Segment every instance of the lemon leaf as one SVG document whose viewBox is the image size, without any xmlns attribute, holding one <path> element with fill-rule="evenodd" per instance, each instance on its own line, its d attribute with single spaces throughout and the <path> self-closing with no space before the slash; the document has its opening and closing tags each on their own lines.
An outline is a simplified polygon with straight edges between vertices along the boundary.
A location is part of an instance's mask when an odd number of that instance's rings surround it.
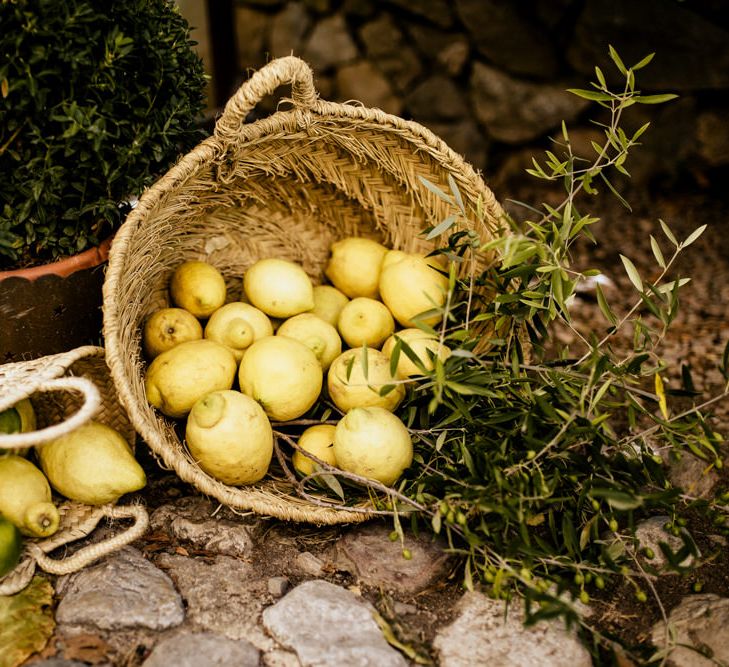
<svg viewBox="0 0 729 667">
<path fill-rule="evenodd" d="M 21 664 L 31 655 L 42 650 L 53 633 L 55 626 L 52 610 L 53 589 L 48 581 L 43 577 L 35 576 L 27 588 L 13 596 L 0 596 L 0 667 L 15 667 Z"/>
</svg>

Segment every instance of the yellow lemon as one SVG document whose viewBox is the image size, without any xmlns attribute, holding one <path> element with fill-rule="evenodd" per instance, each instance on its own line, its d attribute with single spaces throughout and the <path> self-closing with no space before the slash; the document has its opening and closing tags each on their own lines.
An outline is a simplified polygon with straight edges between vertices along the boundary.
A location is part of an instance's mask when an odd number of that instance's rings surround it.
<svg viewBox="0 0 729 667">
<path fill-rule="evenodd" d="M 330 285 L 318 285 L 313 288 L 314 306 L 310 312 L 319 317 L 336 328 L 338 322 L 339 316 L 342 309 L 349 301 L 348 297 L 336 288 Z"/>
<path fill-rule="evenodd" d="M 363 345 L 375 348 L 379 348 L 388 337 L 394 332 L 395 324 L 392 315 L 388 309 L 382 302 L 366 297 L 356 297 L 344 306 L 340 314 L 338 325 L 339 333 L 350 348 L 358 347 Z"/>
<path fill-rule="evenodd" d="M 55 490 L 70 499 L 92 505 L 99 505 L 114 502 L 122 495 L 144 488 L 146 481 L 145 473 L 134 457 L 128 444 L 122 435 L 112 428 L 98 422 L 92 421 L 36 449 L 43 471 Z"/>
<path fill-rule="evenodd" d="M 241 391 L 260 403 L 266 413 L 272 420 L 287 421 L 301 416 L 315 403 L 320 393 L 323 381 L 323 373 L 321 365 L 312 350 L 298 340 L 276 335 L 262 338 L 254 342 L 246 351 L 241 362 L 238 375 Z"/>
<path fill-rule="evenodd" d="M 189 414 L 186 427 L 186 440 L 188 448 L 202 470 L 226 484 L 237 486 L 255 483 L 266 475 L 273 453 L 273 438 L 271 425 L 261 406 L 251 398 L 237 391 L 225 390 L 211 393 L 196 401 Z"/>
<path fill-rule="evenodd" d="M 145 390 L 148 402 L 167 416 L 178 418 L 186 415 L 198 399 L 212 391 L 231 388 L 234 382 L 237 366 L 235 355 L 226 347 L 212 340 L 202 339 L 182 343 L 156 357 L 148 367 L 145 382 Z"/>
<path fill-rule="evenodd" d="M 331 256 L 325 270 L 325 274 L 335 287 L 347 296 L 351 298 L 363 296 L 373 298 L 377 297 L 380 272 L 383 259 L 388 249 L 378 242 L 366 238 L 348 237 L 331 244 Z"/>
<path fill-rule="evenodd" d="M 381 350 L 388 358 L 392 357 L 393 350 L 399 340 L 406 344 L 421 363 L 426 371 L 431 371 L 434 365 L 433 358 L 437 357 L 444 361 L 450 354 L 450 349 L 439 341 L 438 337 L 416 328 L 409 328 L 397 332 L 388 338 Z M 423 371 L 418 366 L 401 347 L 397 363 L 397 373 L 399 377 L 406 378 L 423 375 Z"/>
<path fill-rule="evenodd" d="M 253 264 L 244 274 L 244 291 L 251 303 L 268 315 L 279 318 L 287 318 L 314 308 L 313 287 L 310 279 L 301 266 L 286 260 L 274 258 L 260 260 Z"/>
<path fill-rule="evenodd" d="M 221 343 L 230 349 L 233 353 L 237 362 L 241 360 L 244 350 L 257 339 L 274 334 L 271 321 L 265 313 L 252 305 L 241 302 L 231 302 L 221 307 L 212 314 L 205 327 L 204 334 L 205 338 Z"/>
<path fill-rule="evenodd" d="M 297 444 L 304 450 L 310 453 L 331 466 L 337 465 L 333 447 L 335 426 L 327 424 L 319 424 L 307 428 L 300 436 Z M 305 476 L 314 472 L 316 464 L 313 460 L 297 449 L 292 456 L 292 463 L 294 467 L 301 475 Z"/>
<path fill-rule="evenodd" d="M 334 440 L 334 454 L 340 469 L 389 485 L 393 485 L 412 462 L 413 450 L 410 434 L 401 420 L 389 411 L 379 407 L 362 407 L 352 409 L 337 423 Z"/>
<path fill-rule="evenodd" d="M 276 331 L 276 336 L 285 336 L 300 341 L 312 350 L 321 364 L 323 370 L 327 370 L 333 361 L 341 352 L 341 339 L 336 329 L 331 325 L 315 315 L 310 313 L 302 313 L 284 321 Z"/>
<path fill-rule="evenodd" d="M 435 261 L 420 254 L 414 253 L 410 254 L 399 251 L 390 251 L 385 258 L 380 278 L 379 289 L 382 300 L 402 327 L 411 328 L 415 326 L 413 318 L 432 309 L 442 307 L 445 303 L 449 279 L 434 268 Z M 443 318 L 440 314 L 421 319 L 423 323 L 433 326 Z"/>
<path fill-rule="evenodd" d="M 154 312 L 146 321 L 143 330 L 143 349 L 148 359 L 153 359 L 160 354 L 183 342 L 201 339 L 203 335 L 203 328 L 197 318 L 189 311 L 182 308 L 164 308 Z"/>
<path fill-rule="evenodd" d="M 327 376 L 327 386 L 330 398 L 343 413 L 357 407 L 377 406 L 394 411 L 406 395 L 403 384 L 395 384 L 396 380 L 390 373 L 389 360 L 382 352 L 371 348 L 358 348 L 345 351 L 332 363 Z M 380 391 L 390 388 L 384 395 L 380 395 Z M 362 350 L 366 350 L 366 368 L 364 362 L 365 354 Z"/>
<path fill-rule="evenodd" d="M 25 535 L 36 537 L 47 537 L 55 533 L 58 528 L 60 518 L 51 496 L 51 489 L 45 476 L 33 463 L 22 457 L 10 454 L 0 457 L 0 514 L 17 527 Z"/>
<path fill-rule="evenodd" d="M 36 429 L 36 415 L 31 401 L 27 398 L 21 400 L 12 406 L 0 412 L 0 433 L 12 434 L 13 433 L 26 433 Z M 4 450 L 0 450 L 0 456 L 3 453 L 13 453 L 24 457 L 30 447 L 20 447 Z"/>
<path fill-rule="evenodd" d="M 205 261 L 188 261 L 178 266 L 173 273 L 170 284 L 170 294 L 174 304 L 188 311 L 198 318 L 206 318 L 225 303 L 226 295 L 226 286 L 223 276 L 217 268 Z"/>
</svg>

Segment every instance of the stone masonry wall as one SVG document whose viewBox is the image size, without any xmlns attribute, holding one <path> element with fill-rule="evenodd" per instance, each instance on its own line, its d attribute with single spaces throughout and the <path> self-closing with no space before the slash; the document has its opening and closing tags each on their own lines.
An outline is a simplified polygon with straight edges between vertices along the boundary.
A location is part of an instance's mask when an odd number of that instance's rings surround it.
<svg viewBox="0 0 729 667">
<path fill-rule="evenodd" d="M 608 56 L 608 43 L 614 46 L 629 65 L 655 50 L 655 59 L 638 77 L 639 86 L 645 93 L 676 92 L 680 99 L 661 106 L 637 107 L 630 125 L 636 127 L 649 119 L 653 126 L 632 162 L 633 179 L 641 183 L 650 176 L 668 184 L 687 176 L 702 184 L 729 166 L 729 28 L 723 0 L 519 0 L 292 0 L 236 0 L 235 15 L 238 66 L 241 81 L 271 58 L 293 54 L 302 57 L 313 67 L 320 96 L 331 101 L 356 100 L 426 125 L 488 176 L 524 166 L 527 155 L 539 154 L 563 119 L 567 120 L 576 148 L 590 155 L 590 142 L 600 130 L 589 119 L 606 119 L 601 110 L 564 90 L 569 87 L 587 87 L 598 64 L 614 85 L 621 81 Z"/>
</svg>

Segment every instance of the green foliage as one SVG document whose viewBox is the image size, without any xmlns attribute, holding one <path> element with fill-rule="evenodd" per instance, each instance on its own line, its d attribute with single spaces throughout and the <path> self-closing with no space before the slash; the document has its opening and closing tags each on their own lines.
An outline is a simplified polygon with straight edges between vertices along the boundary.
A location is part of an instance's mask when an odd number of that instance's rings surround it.
<svg viewBox="0 0 729 667">
<path fill-rule="evenodd" d="M 0 268 L 39 262 L 82 251 L 110 233 L 121 222 L 120 204 L 152 183 L 180 155 L 201 140 L 195 122 L 203 107 L 205 80 L 201 62 L 192 50 L 187 23 L 168 0 L 129 0 L 125 2 L 98 3 L 93 0 L 18 0 L 0 3 L 0 197 Z"/>
<path fill-rule="evenodd" d="M 673 274 L 677 257 L 705 231 L 703 226 L 680 241 L 661 220 L 662 240 L 650 239 L 658 269 L 647 279 L 627 256 L 621 262 L 636 293 L 634 304 L 619 314 L 598 287 L 597 300 L 606 322 L 599 332 L 585 336 L 572 326 L 568 304 L 578 282 L 599 272 L 574 270 L 569 249 L 578 238 L 593 239 L 591 227 L 598 219 L 580 210 L 577 203 L 595 195 L 600 183 L 627 205 L 612 181 L 616 172 L 627 175 L 626 158 L 647 126 L 629 137 L 621 127 L 623 112 L 634 104 L 663 102 L 671 96 L 645 98 L 635 86 L 635 74 L 651 57 L 628 69 L 613 51 L 613 61 L 626 78 L 624 90 L 612 93 L 599 69 L 593 91 L 573 91 L 610 109 L 610 120 L 590 162 L 574 156 L 567 127 L 543 162 L 534 160 L 530 175 L 564 185 L 565 197 L 559 206 L 524 207 L 526 220 L 506 218 L 490 240 L 480 239 L 469 219 L 478 213 L 466 210 L 453 179 L 448 193 L 427 181 L 423 185 L 453 207 L 452 216 L 422 233 L 443 242 L 437 253 L 447 257 L 452 288 L 442 309 L 443 321 L 437 332 L 453 353 L 444 363 L 433 355 L 434 369 L 408 384 L 408 396 L 399 411 L 415 439 L 415 462 L 404 479 L 381 500 L 380 509 L 394 513 L 396 529 L 406 514 L 446 537 L 453 551 L 464 557 L 464 584 L 470 588 L 477 580 L 497 599 L 525 598 L 529 620 L 561 615 L 576 621 L 580 616 L 575 603 L 610 585 L 628 581 L 640 602 L 652 591 L 650 559 L 641 558 L 634 527 L 643 518 L 661 513 L 670 517 L 668 529 L 683 542 L 678 551 L 661 544 L 670 567 L 681 572 L 689 554 L 701 563 L 686 517 L 697 511 L 723 529 L 725 498 L 707 502 L 692 498 L 668 480 L 663 456 L 689 451 L 704 460 L 707 468 L 722 468 L 721 435 L 713 431 L 705 411 L 728 391 L 700 404 L 686 369 L 680 388 L 668 389 L 662 375 L 666 366 L 660 355 L 661 343 L 677 312 L 680 292 L 689 280 Z M 549 331 L 556 322 L 573 328 L 580 350 L 556 348 Z M 678 411 L 671 403 L 675 394 L 695 403 Z M 720 367 L 728 381 L 729 345 Z M 412 352 L 402 342 L 396 352 Z"/>
</svg>

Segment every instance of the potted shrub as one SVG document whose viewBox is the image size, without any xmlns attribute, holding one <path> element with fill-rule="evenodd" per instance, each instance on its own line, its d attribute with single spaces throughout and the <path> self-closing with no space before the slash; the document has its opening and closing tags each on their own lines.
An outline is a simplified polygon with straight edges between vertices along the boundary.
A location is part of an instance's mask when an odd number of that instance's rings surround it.
<svg viewBox="0 0 729 667">
<path fill-rule="evenodd" d="M 111 237 L 124 218 L 129 202 L 202 138 L 198 123 L 204 104 L 205 77 L 201 61 L 193 50 L 186 21 L 169 0 L 128 0 L 123 3 L 102 3 L 91 0 L 16 0 L 0 4 L 0 181 L 0 363 L 60 351 L 100 339 L 102 269 Z"/>
</svg>

